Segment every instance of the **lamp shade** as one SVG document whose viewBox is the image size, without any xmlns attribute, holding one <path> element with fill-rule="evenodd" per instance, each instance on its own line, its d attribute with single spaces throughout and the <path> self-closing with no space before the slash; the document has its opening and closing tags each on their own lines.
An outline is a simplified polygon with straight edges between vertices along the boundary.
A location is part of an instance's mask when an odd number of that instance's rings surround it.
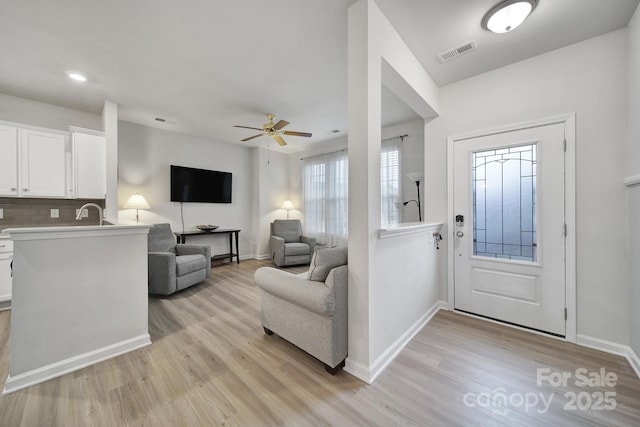
<svg viewBox="0 0 640 427">
<path fill-rule="evenodd" d="M 123 206 L 124 209 L 150 209 L 149 205 L 143 196 L 138 193 L 136 193 L 130 197 Z"/>
<path fill-rule="evenodd" d="M 423 174 L 422 174 L 418 172 L 413 172 L 415 173 L 411 173 L 407 174 L 407 177 L 413 182 L 418 182 L 423 180 Z"/>
<path fill-rule="evenodd" d="M 293 209 L 294 208 L 293 203 L 289 200 L 285 200 L 282 205 L 282 209 L 289 210 Z"/>
</svg>

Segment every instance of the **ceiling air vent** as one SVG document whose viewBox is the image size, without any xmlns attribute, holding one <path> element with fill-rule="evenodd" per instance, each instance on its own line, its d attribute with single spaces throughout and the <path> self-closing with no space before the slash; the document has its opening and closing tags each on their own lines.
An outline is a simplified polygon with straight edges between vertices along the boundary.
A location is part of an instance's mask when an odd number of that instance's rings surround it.
<svg viewBox="0 0 640 427">
<path fill-rule="evenodd" d="M 443 52 L 438 55 L 440 62 L 445 62 L 455 58 L 459 56 L 473 51 L 477 49 L 476 42 L 472 40 L 463 44 Z"/>
</svg>

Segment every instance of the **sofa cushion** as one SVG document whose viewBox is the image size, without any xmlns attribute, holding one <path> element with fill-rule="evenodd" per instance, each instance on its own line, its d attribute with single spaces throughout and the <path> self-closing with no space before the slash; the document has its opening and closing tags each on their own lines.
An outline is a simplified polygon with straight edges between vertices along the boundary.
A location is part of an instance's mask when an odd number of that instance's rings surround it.
<svg viewBox="0 0 640 427">
<path fill-rule="evenodd" d="M 148 252 L 171 252 L 175 253 L 176 239 L 171 230 L 170 226 L 167 222 L 166 224 L 155 224 L 149 229 L 148 238 Z"/>
<path fill-rule="evenodd" d="M 206 269 L 206 263 L 207 261 L 204 255 L 198 255 L 184 255 L 176 257 L 176 276 L 183 276 L 185 275 L 201 269 Z"/>
<path fill-rule="evenodd" d="M 310 254 L 310 246 L 306 243 L 286 243 L 285 246 L 285 256 L 308 255 Z"/>
<path fill-rule="evenodd" d="M 285 240 L 285 243 L 300 242 L 300 238 L 302 234 L 301 224 L 299 220 L 274 220 L 273 225 L 273 235 L 279 236 Z"/>
<path fill-rule="evenodd" d="M 329 273 L 333 268 L 347 264 L 347 255 L 348 253 L 347 246 L 339 246 L 337 247 L 317 247 L 313 255 L 308 273 L 308 280 L 325 282 Z"/>
</svg>

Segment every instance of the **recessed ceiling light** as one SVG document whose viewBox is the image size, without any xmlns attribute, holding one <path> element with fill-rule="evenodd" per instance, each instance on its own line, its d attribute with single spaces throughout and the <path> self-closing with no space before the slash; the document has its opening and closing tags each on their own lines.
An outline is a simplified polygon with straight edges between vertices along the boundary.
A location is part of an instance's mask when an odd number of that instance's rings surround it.
<svg viewBox="0 0 640 427">
<path fill-rule="evenodd" d="M 521 24 L 537 6 L 539 0 L 506 0 L 499 3 L 487 12 L 482 19 L 481 24 L 482 28 L 497 33 L 503 33 L 510 32 Z"/>
<path fill-rule="evenodd" d="M 69 78 L 79 82 L 86 82 L 87 80 L 87 78 L 83 75 L 79 73 L 75 72 L 68 72 L 67 74 Z"/>
</svg>

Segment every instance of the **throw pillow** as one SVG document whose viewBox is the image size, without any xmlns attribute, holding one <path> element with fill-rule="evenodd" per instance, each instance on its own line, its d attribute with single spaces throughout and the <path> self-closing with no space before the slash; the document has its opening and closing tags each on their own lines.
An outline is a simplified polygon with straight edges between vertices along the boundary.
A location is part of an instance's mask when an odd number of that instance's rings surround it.
<svg viewBox="0 0 640 427">
<path fill-rule="evenodd" d="M 323 282 L 325 281 L 329 273 L 333 268 L 347 264 L 347 255 L 348 253 L 347 246 L 339 246 L 337 247 L 316 247 L 310 265 L 307 277 L 309 280 Z"/>
</svg>

